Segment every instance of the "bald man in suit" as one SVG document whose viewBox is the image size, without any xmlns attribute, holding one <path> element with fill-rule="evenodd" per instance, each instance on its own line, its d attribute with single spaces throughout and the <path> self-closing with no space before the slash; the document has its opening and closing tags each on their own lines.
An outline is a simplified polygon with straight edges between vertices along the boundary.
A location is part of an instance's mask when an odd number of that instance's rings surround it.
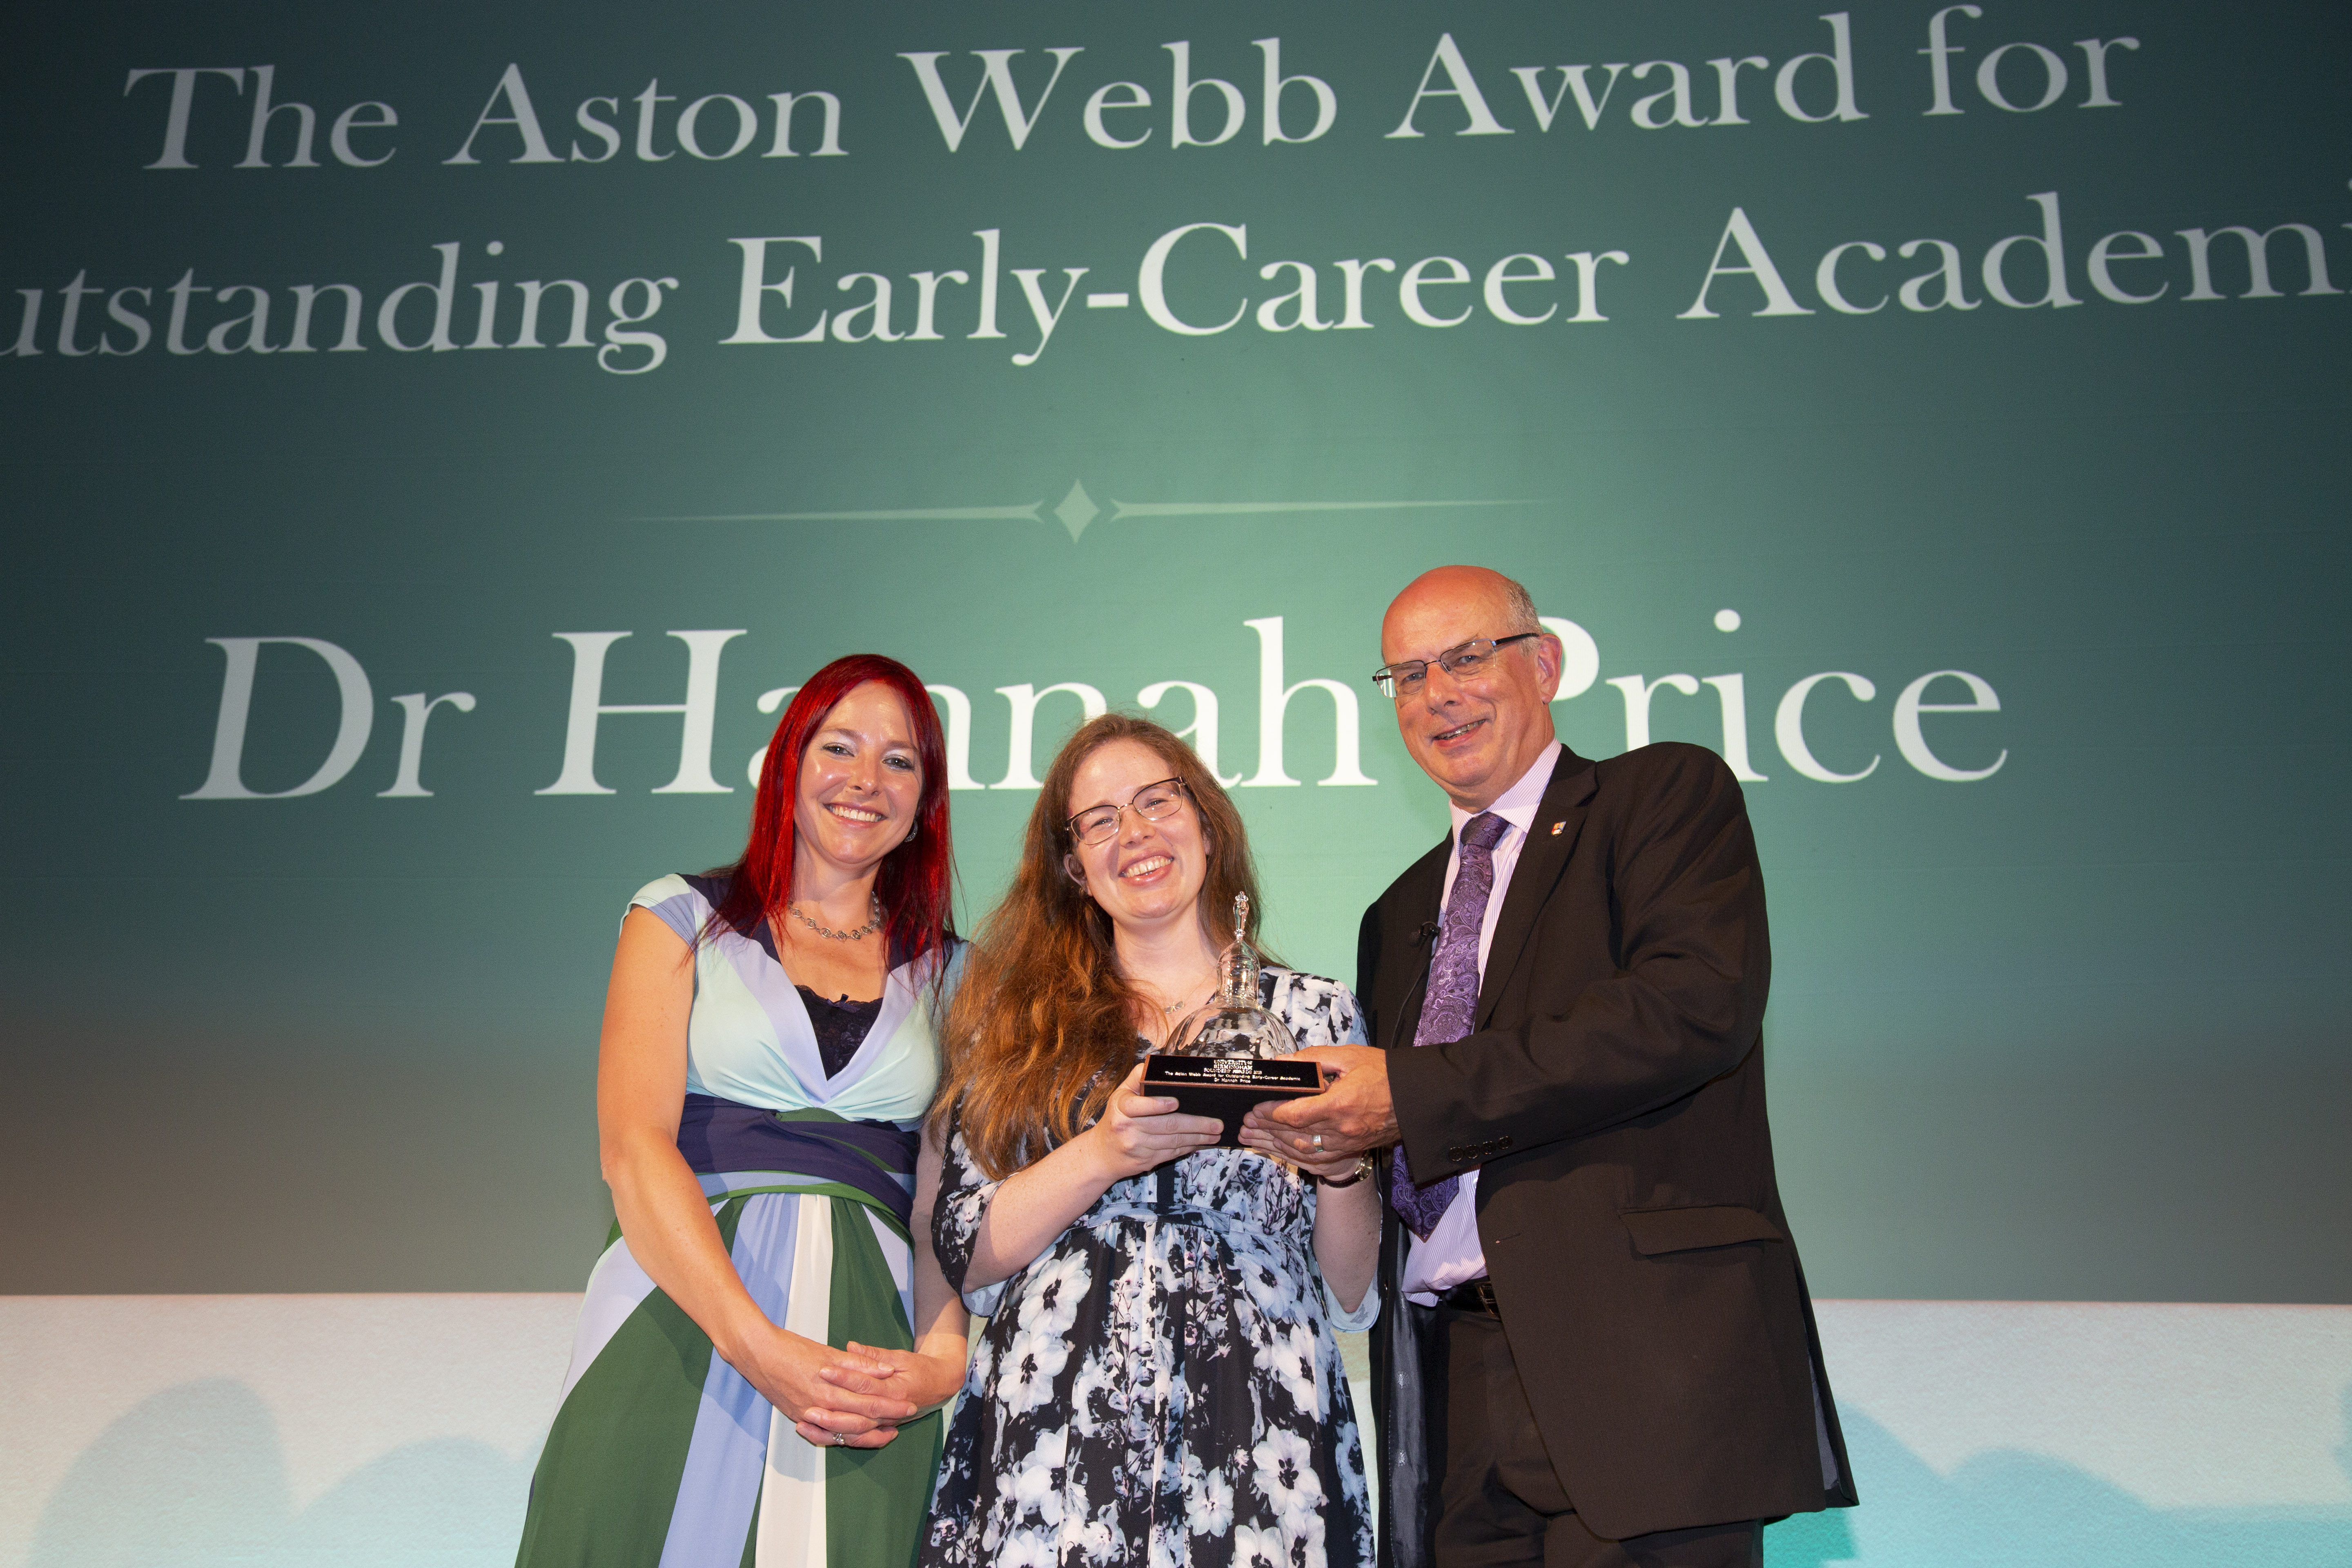
<svg viewBox="0 0 2352 1568">
<path fill-rule="evenodd" d="M 1596 763 L 1559 743 L 1550 716 L 1562 656 L 1523 586 L 1495 572 L 1457 565 L 1423 574 L 1392 602 L 1381 625 L 1382 673 L 1407 750 L 1451 800 L 1452 831 L 1394 881 L 1362 920 L 1358 991 L 1373 1046 L 1311 1051 L 1340 1076 L 1325 1094 L 1253 1111 L 1244 1142 L 1286 1158 L 1371 1152 L 1387 1202 L 1374 1356 L 1381 1461 L 1381 1568 L 1758 1568 L 1763 1521 L 1856 1500 L 1802 1275 L 1776 1188 L 1759 1040 L 1770 966 L 1762 882 L 1739 785 L 1713 752 L 1666 742 Z"/>
</svg>

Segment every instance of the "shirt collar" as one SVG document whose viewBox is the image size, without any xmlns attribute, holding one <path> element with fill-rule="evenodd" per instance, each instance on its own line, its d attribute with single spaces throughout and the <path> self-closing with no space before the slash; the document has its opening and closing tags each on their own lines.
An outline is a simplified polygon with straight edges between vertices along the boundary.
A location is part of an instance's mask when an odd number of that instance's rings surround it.
<svg viewBox="0 0 2352 1568">
<path fill-rule="evenodd" d="M 1522 836 L 1529 832 L 1563 746 L 1557 739 L 1547 746 L 1528 771 L 1485 811 L 1501 816 Z M 1449 806 L 1454 839 L 1458 847 L 1463 826 L 1480 813 L 1470 812 L 1450 803 Z"/>
</svg>

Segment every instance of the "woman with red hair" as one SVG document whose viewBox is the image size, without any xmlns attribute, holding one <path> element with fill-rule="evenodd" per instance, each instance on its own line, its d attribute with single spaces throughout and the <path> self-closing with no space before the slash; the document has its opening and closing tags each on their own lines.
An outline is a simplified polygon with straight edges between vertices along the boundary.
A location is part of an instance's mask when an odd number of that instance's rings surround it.
<svg viewBox="0 0 2352 1568">
<path fill-rule="evenodd" d="M 919 1156 L 919 1125 L 939 1078 L 935 1022 L 961 963 L 950 908 L 951 864 L 944 739 L 928 692 L 911 669 L 883 657 L 838 658 L 813 676 L 786 710 L 762 763 L 748 846 L 735 864 L 700 876 L 665 876 L 636 893 L 621 929 L 604 1013 L 597 1080 L 601 1156 L 618 1225 L 590 1280 L 561 1405 L 535 1475 L 518 1567 L 904 1568 L 913 1561 L 940 1443 L 936 1410 L 963 1381 L 965 1313 L 931 1253 L 929 1209 L 939 1163 Z"/>
</svg>

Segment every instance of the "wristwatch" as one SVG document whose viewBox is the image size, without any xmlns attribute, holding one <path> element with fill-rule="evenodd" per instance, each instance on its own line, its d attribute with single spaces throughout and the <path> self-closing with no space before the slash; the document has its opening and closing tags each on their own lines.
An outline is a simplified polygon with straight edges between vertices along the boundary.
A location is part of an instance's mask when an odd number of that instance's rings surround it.
<svg viewBox="0 0 2352 1568">
<path fill-rule="evenodd" d="M 1372 1173 L 1376 1167 L 1374 1158 L 1370 1151 L 1360 1152 L 1355 1170 L 1349 1175 L 1338 1178 L 1318 1177 L 1318 1183 L 1325 1187 L 1342 1188 L 1352 1186 Z"/>
</svg>

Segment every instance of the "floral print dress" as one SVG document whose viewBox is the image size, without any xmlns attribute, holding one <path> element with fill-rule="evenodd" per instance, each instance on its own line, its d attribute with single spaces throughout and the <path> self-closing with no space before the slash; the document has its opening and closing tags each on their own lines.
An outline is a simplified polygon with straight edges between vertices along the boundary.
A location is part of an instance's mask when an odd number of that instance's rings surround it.
<svg viewBox="0 0 2352 1568">
<path fill-rule="evenodd" d="M 1354 1314 L 1341 1315 L 1327 1292 L 1312 1250 L 1316 1190 L 1304 1173 L 1249 1150 L 1210 1149 L 1115 1184 L 1036 1260 L 1000 1285 L 965 1293 L 973 1311 L 990 1315 L 951 1425 L 920 1562 L 928 1568 L 1349 1568 L 1373 1561 L 1373 1537 L 1361 1442 L 1334 1333 L 1369 1327 L 1379 1303 L 1373 1288 Z M 1268 966 L 1261 974 L 1261 1000 L 1304 1046 L 1364 1043 L 1352 995 L 1335 982 Z M 973 1165 L 959 1131 L 946 1152 L 933 1242 L 949 1280 L 960 1289 L 996 1184 Z"/>
</svg>

